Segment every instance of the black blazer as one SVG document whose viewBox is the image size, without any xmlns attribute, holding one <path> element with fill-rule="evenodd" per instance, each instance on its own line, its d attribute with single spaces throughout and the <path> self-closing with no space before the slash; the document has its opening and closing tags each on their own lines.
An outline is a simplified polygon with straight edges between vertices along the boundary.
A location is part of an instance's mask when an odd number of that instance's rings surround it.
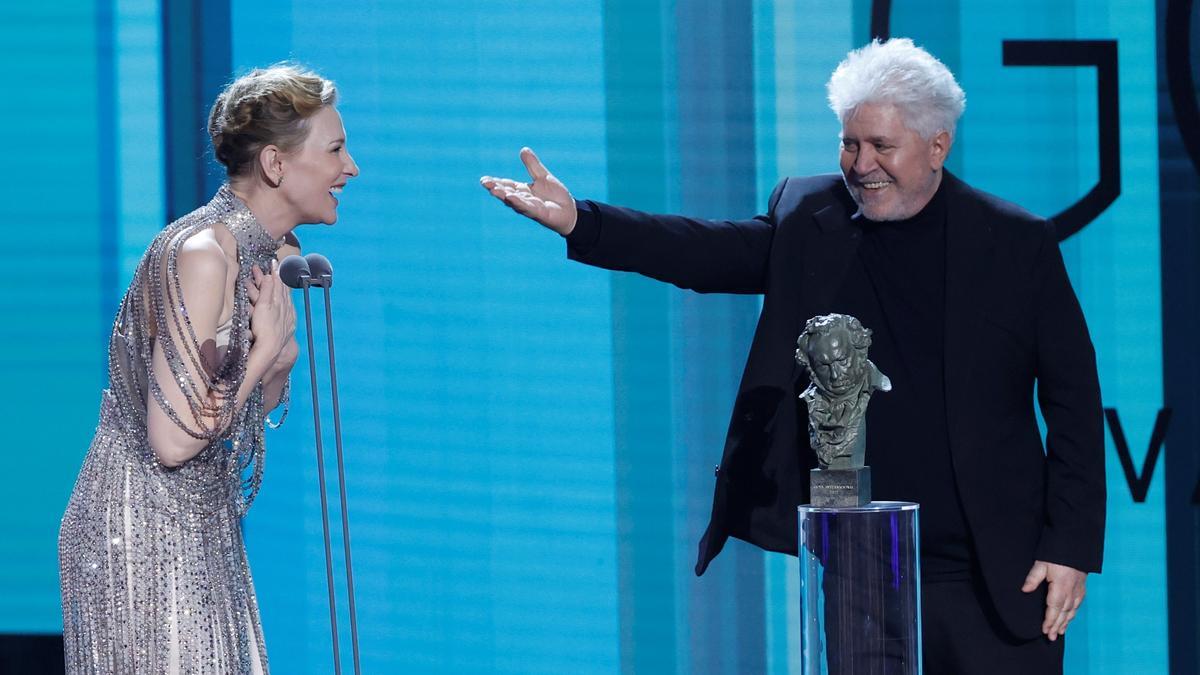
<svg viewBox="0 0 1200 675">
<path fill-rule="evenodd" d="M 1070 285 L 1051 223 L 971 187 L 947 173 L 945 392 L 949 438 L 955 478 L 986 586 L 1008 628 L 1020 638 L 1039 636 L 1046 591 L 1026 595 L 1019 590 L 1034 559 L 1039 559 L 1097 573 L 1101 567 L 1105 513 L 1103 421 L 1094 351 L 1077 298 Z M 806 434 L 807 414 L 798 398 L 808 379 L 794 361 L 795 342 L 807 318 L 837 310 L 832 303 L 861 237 L 854 204 L 839 175 L 784 178 L 773 191 L 766 215 L 743 221 L 714 221 L 645 213 L 593 202 L 581 202 L 580 220 L 567 248 L 570 258 L 608 269 L 631 271 L 700 292 L 764 294 L 763 307 L 735 402 L 716 485 L 711 520 L 700 544 L 696 573 L 701 575 L 730 535 L 769 550 L 797 554 L 797 505 L 809 502 L 807 471 L 817 465 Z M 1034 383 L 1048 434 L 1044 448 L 1034 412 Z"/>
</svg>

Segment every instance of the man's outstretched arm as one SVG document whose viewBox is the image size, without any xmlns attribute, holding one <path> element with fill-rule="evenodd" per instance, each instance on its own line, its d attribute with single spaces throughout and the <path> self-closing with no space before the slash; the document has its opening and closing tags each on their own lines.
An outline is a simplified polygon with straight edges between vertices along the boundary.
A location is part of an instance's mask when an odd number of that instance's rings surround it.
<svg viewBox="0 0 1200 675">
<path fill-rule="evenodd" d="M 768 215 L 741 221 L 717 221 L 670 215 L 657 215 L 591 201 L 576 201 L 561 181 L 548 171 L 529 147 L 521 150 L 521 158 L 531 178 L 528 182 L 485 176 L 480 181 L 484 188 L 515 211 L 539 223 L 567 239 L 569 258 L 607 269 L 635 272 L 685 288 L 705 292 L 760 293 L 765 291 L 767 263 L 775 230 L 773 211 L 783 185 L 776 188 L 771 200 Z"/>
</svg>

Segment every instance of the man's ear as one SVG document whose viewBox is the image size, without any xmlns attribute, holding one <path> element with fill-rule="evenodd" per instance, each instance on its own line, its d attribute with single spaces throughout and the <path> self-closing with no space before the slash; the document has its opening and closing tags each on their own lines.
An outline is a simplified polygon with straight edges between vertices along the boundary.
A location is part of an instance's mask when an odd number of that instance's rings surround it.
<svg viewBox="0 0 1200 675">
<path fill-rule="evenodd" d="M 952 137 L 947 131 L 943 130 L 937 133 L 929 142 L 929 157 L 931 170 L 935 172 L 941 170 L 950 151 L 953 141 Z"/>
<path fill-rule="evenodd" d="M 283 178 L 282 153 L 276 145 L 270 144 L 262 148 L 258 154 L 259 166 L 260 172 L 266 182 L 274 187 L 278 187 Z"/>
</svg>

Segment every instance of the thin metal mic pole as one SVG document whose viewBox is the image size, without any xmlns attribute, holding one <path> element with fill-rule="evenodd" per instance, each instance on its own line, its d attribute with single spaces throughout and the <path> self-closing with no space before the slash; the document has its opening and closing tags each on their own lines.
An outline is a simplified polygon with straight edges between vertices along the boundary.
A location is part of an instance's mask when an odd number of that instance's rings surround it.
<svg viewBox="0 0 1200 675">
<path fill-rule="evenodd" d="M 326 275 L 322 275 L 324 295 L 328 350 L 337 464 L 345 559 L 354 669 L 355 675 L 360 675 L 360 664 L 351 555 L 351 550 L 343 459 L 343 452 L 334 344 L 330 297 L 331 279 Z"/>
<path fill-rule="evenodd" d="M 330 536 L 330 530 L 323 459 L 323 450 L 319 406 L 319 401 L 312 331 L 310 287 L 314 280 L 306 276 L 302 280 L 306 320 L 306 330 L 311 382 L 316 444 L 316 453 L 320 493 L 330 611 L 332 643 L 335 671 L 335 675 L 341 675 L 334 585 Z M 339 474 L 341 469 L 340 452 L 340 433 L 339 436 Z M 357 665 L 357 646 L 356 648 L 356 667 Z"/>
</svg>

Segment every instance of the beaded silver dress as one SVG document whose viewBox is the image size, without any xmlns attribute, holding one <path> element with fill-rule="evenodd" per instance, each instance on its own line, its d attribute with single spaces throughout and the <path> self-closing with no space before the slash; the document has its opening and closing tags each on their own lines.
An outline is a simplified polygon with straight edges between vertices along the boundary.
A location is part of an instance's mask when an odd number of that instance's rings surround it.
<svg viewBox="0 0 1200 675">
<path fill-rule="evenodd" d="M 243 283 L 256 263 L 264 269 L 283 242 L 273 240 L 226 185 L 211 202 L 166 227 L 154 240 L 140 262 L 116 316 L 109 346 L 109 387 L 103 392 L 98 425 L 60 526 L 59 549 L 66 667 L 67 673 L 266 673 L 267 663 L 257 605 L 242 538 L 241 519 L 256 494 L 262 476 L 265 416 L 261 383 L 241 408 L 236 408 L 236 393 L 245 375 L 251 340 L 249 300 Z M 187 363 L 203 374 L 200 348 L 187 314 L 176 266 L 183 241 L 219 222 L 236 238 L 240 268 L 226 350 L 207 385 L 217 396 L 209 397 L 191 383 Z M 147 439 L 147 405 L 160 405 L 173 422 L 207 444 L 199 454 L 175 469 L 160 464 Z M 186 397 L 188 410 L 172 408 L 153 374 L 152 347 L 157 344 Z"/>
</svg>

